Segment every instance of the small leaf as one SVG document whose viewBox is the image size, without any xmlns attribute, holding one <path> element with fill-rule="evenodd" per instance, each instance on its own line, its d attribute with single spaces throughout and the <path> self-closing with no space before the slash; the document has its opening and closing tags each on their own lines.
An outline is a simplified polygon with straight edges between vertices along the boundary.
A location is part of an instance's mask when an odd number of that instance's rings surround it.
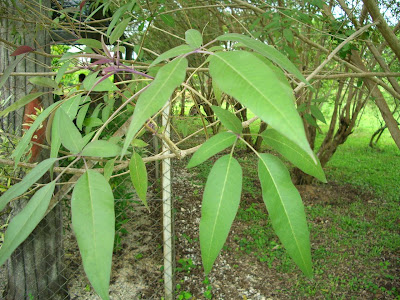
<svg viewBox="0 0 400 300">
<path fill-rule="evenodd" d="M 87 46 L 91 48 L 98 49 L 102 49 L 102 45 L 100 41 L 94 39 L 86 38 L 88 39 L 84 38 L 83 39 L 79 39 L 74 43 L 77 44 L 82 44 Z"/>
<path fill-rule="evenodd" d="M 29 78 L 29 82 L 30 82 L 33 84 L 44 87 L 56 89 L 58 86 L 57 82 L 49 78 L 45 77 L 36 76 L 34 77 Z"/>
<path fill-rule="evenodd" d="M 233 221 L 236 215 L 239 205 L 242 186 L 242 170 L 238 162 L 230 155 L 225 155 L 216 161 L 209 174 L 204 191 L 201 211 L 200 230 L 200 240 L 201 254 L 204 268 L 206 275 L 210 272 L 213 264 L 224 244 L 229 233 Z"/>
<path fill-rule="evenodd" d="M 79 108 L 79 105 L 81 101 L 81 95 L 78 94 L 70 98 L 63 100 L 61 107 L 67 114 L 71 120 L 75 119 L 77 112 Z"/>
<path fill-rule="evenodd" d="M 265 44 L 260 41 L 251 38 L 247 36 L 235 33 L 231 33 L 220 36 L 216 40 L 225 41 L 235 41 L 243 43 L 244 45 L 266 57 L 287 71 L 295 76 L 300 80 L 306 83 L 308 83 L 306 79 L 292 62 L 288 58 L 273 47 Z"/>
<path fill-rule="evenodd" d="M 126 4 L 122 6 L 113 14 L 112 20 L 108 27 L 107 32 L 107 36 L 110 36 L 112 30 L 117 22 L 119 22 L 119 20 L 123 13 L 125 13 L 127 9 L 127 5 L 129 4 Z"/>
<path fill-rule="evenodd" d="M 24 106 L 32 101 L 46 93 L 42 92 L 36 92 L 38 93 L 33 93 L 26 95 L 8 107 L 2 111 L 0 113 L 0 117 L 6 116 L 7 114 L 20 108 Z"/>
<path fill-rule="evenodd" d="M 85 119 L 83 123 L 84 126 L 88 127 L 92 127 L 101 126 L 103 123 L 104 122 L 100 119 L 96 117 L 91 117 L 86 119 Z"/>
<path fill-rule="evenodd" d="M 50 158 L 45 160 L 40 163 L 25 176 L 20 182 L 15 184 L 8 189 L 5 193 L 1 195 L 0 200 L 0 212 L 4 209 L 8 202 L 24 193 L 37 181 L 48 171 L 57 159 L 53 158 Z"/>
<path fill-rule="evenodd" d="M 19 47 L 9 56 L 16 56 L 26 53 L 33 52 L 34 50 L 33 48 L 29 46 L 24 45 Z"/>
<path fill-rule="evenodd" d="M 120 154 L 121 149 L 122 148 L 117 145 L 103 140 L 98 140 L 91 142 L 85 146 L 85 147 L 82 151 L 81 155 L 83 156 L 104 157 L 114 157 Z"/>
<path fill-rule="evenodd" d="M 15 159 L 15 167 L 16 167 L 22 156 L 25 152 L 32 138 L 36 131 L 39 127 L 52 112 L 54 109 L 58 104 L 54 103 L 46 109 L 41 113 L 39 114 L 33 123 L 25 133 L 20 141 L 11 156 Z"/>
<path fill-rule="evenodd" d="M 238 117 L 230 112 L 229 111 L 217 106 L 212 106 L 212 108 L 214 112 L 217 116 L 223 125 L 229 130 L 239 135 L 242 131 L 242 125 Z"/>
<path fill-rule="evenodd" d="M 163 14 L 165 15 L 160 15 L 161 20 L 167 25 L 171 27 L 174 27 L 175 25 L 175 21 L 173 17 L 169 15 L 167 15 Z"/>
<path fill-rule="evenodd" d="M 176 87 L 180 86 L 186 75 L 186 69 L 189 62 L 184 58 L 178 58 L 159 69 L 157 75 L 154 80 L 144 92 L 140 95 L 135 108 L 132 120 L 127 133 L 121 156 L 124 155 L 133 138 L 147 120 L 162 108 L 171 96 Z"/>
<path fill-rule="evenodd" d="M 131 144 L 133 147 L 142 148 L 147 147 L 148 145 L 147 143 L 142 140 L 138 139 L 133 139 L 135 140 L 132 140 Z"/>
<path fill-rule="evenodd" d="M 119 90 L 115 85 L 115 84 L 108 79 L 108 78 L 102 81 L 99 81 L 103 78 L 101 77 L 97 77 L 97 76 L 99 72 L 95 72 L 95 73 L 88 75 L 83 82 L 84 90 L 92 92 L 92 91 L 99 92 L 115 91 Z"/>
<path fill-rule="evenodd" d="M 159 56 L 153 61 L 149 67 L 151 67 L 159 63 L 164 60 L 165 60 L 184 54 L 188 53 L 192 51 L 193 51 L 192 47 L 188 45 L 180 45 L 165 52 Z"/>
<path fill-rule="evenodd" d="M 147 209 L 149 209 L 146 198 L 147 193 L 148 181 L 147 171 L 144 163 L 143 160 L 139 154 L 135 152 L 133 152 L 129 165 L 130 175 L 132 182 L 137 194 Z"/>
<path fill-rule="evenodd" d="M 203 144 L 201 146 L 194 154 L 188 163 L 187 168 L 191 168 L 196 166 L 200 164 L 209 158 L 221 151 L 233 145 L 237 138 L 236 135 L 229 132 L 222 132 L 212 137 Z"/>
<path fill-rule="evenodd" d="M 310 110 L 313 116 L 317 119 L 325 124 L 326 124 L 326 121 L 323 114 L 320 109 L 316 106 L 315 105 L 311 105 L 310 108 Z"/>
<path fill-rule="evenodd" d="M 281 154 L 287 159 L 304 172 L 313 176 L 317 178 L 321 181 L 327 183 L 325 175 L 318 158 L 314 157 L 314 160 L 302 149 L 297 145 L 293 142 L 285 137 L 275 130 L 270 128 L 262 133 L 262 137 L 266 143 Z M 318 164 L 313 163 L 315 159 Z"/>
<path fill-rule="evenodd" d="M 59 84 L 61 80 L 68 68 L 70 64 L 70 62 L 65 62 L 60 68 L 57 72 L 57 73 L 55 80 L 58 85 Z"/>
<path fill-rule="evenodd" d="M 79 111 L 76 120 L 76 124 L 80 131 L 81 130 L 82 130 L 83 123 L 85 119 L 90 104 L 88 103 L 84 105 L 79 109 Z"/>
<path fill-rule="evenodd" d="M 289 28 L 285 28 L 284 30 L 283 28 L 283 35 L 288 42 L 291 43 L 293 42 L 293 37 L 294 39 L 293 33 Z"/>
<path fill-rule="evenodd" d="M 66 113 L 61 107 L 58 111 L 59 111 L 59 124 L 58 126 L 61 142 L 71 153 L 76 154 L 80 152 L 84 146 L 84 142 L 80 133 Z"/>
<path fill-rule="evenodd" d="M 263 199 L 265 203 L 275 232 L 286 249 L 288 253 L 305 275 L 312 276 L 311 250 L 309 237 L 309 233 L 303 204 L 298 192 L 292 183 L 289 173 L 283 163 L 276 157 L 272 155 L 261 153 L 258 166 L 259 178 L 261 183 Z"/>
<path fill-rule="evenodd" d="M 51 129 L 51 142 L 50 157 L 54 158 L 58 158 L 58 153 L 61 147 L 61 141 L 59 127 L 59 118 L 60 112 L 57 110 L 54 114 L 54 116 Z"/>
<path fill-rule="evenodd" d="M 89 169 L 85 174 L 80 177 L 76 184 L 72 194 L 71 205 L 72 223 L 74 232 L 77 240 L 82 259 L 85 272 L 92 286 L 102 299 L 109 299 L 109 287 L 113 250 L 115 230 L 114 199 L 112 191 L 110 186 L 106 179 L 99 173 Z"/>
<path fill-rule="evenodd" d="M 318 124 L 317 124 L 315 119 L 313 118 L 311 114 L 305 113 L 303 116 L 304 119 L 311 125 L 318 128 Z"/>
<path fill-rule="evenodd" d="M 4 242 L 0 250 L 0 267 L 7 260 L 14 251 L 32 232 L 43 218 L 51 200 L 55 187 L 55 181 L 52 181 L 37 191 L 22 210 L 12 219 L 8 225 L 4 238 Z"/>
<path fill-rule="evenodd" d="M 214 94 L 217 102 L 220 106 L 222 103 L 222 92 L 218 86 L 213 79 L 212 83 Z"/>
<path fill-rule="evenodd" d="M 104 167 L 104 177 L 108 182 L 113 172 L 113 170 L 116 158 L 115 160 L 115 158 L 113 159 L 108 160 Z"/>
<path fill-rule="evenodd" d="M 12 63 L 7 66 L 8 67 L 4 69 L 3 74 L 0 78 L 0 89 L 1 89 L 7 80 L 18 64 L 24 57 L 25 56 L 20 56 L 20 57 L 15 59 Z"/>
<path fill-rule="evenodd" d="M 109 40 L 110 44 L 114 44 L 123 34 L 131 19 L 129 18 L 125 18 L 127 19 L 123 19 L 115 28 L 110 36 Z"/>
<path fill-rule="evenodd" d="M 242 51 L 235 51 L 233 52 L 223 52 L 215 53 L 210 60 L 209 69 L 211 75 L 223 92 L 234 97 L 258 116 L 265 122 L 296 143 L 312 157 L 314 155 L 308 143 L 305 133 L 303 124 L 294 106 L 294 96 L 288 97 L 287 90 L 283 83 L 268 66 L 255 56 L 250 53 Z"/>
<path fill-rule="evenodd" d="M 190 29 L 185 32 L 185 40 L 188 45 L 196 49 L 196 48 L 200 48 L 203 42 L 203 40 L 202 36 L 200 32 L 194 29 Z"/>
</svg>

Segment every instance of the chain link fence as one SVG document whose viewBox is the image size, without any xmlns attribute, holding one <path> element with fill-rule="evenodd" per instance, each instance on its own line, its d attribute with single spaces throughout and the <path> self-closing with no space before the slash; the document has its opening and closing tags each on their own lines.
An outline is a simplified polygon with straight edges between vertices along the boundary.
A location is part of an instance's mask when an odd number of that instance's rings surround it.
<svg viewBox="0 0 400 300">
<path fill-rule="evenodd" d="M 116 218 L 114 250 L 110 286 L 110 299 L 172 299 L 174 291 L 173 276 L 174 264 L 172 219 L 172 211 L 169 162 L 154 161 L 146 163 L 149 179 L 148 200 L 149 212 L 137 196 L 132 186 L 129 172 L 125 169 L 109 178 L 115 200 L 115 214 Z M 70 196 L 65 196 L 41 222 L 31 235 L 21 245 L 4 265 L 0 267 L 0 298 L 18 300 L 27 298 L 17 293 L 12 295 L 5 293 L 14 283 L 8 281 L 10 270 L 14 274 L 23 274 L 28 281 L 36 283 L 30 287 L 37 296 L 30 299 L 100 299 L 90 285 L 84 271 L 77 243 L 71 226 Z M 16 136 L 21 132 L 20 127 L 15 121 L 2 121 L 3 129 L 1 136 L 1 155 L 5 158 L 9 157 L 18 140 Z M 13 201 L 1 213 L 1 243 L 10 220 L 27 202 L 30 195 L 24 199 Z M 148 145 L 140 149 L 142 157 L 150 157 L 162 151 L 162 142 L 155 136 L 147 132 L 142 138 Z M 18 182 L 25 170 L 20 169 L 14 170 L 12 166 L 2 166 L 1 184 L 5 189 L 9 183 Z M 27 274 L 26 264 L 35 264 L 32 274 Z M 73 175 L 67 175 L 62 182 L 75 181 Z M 9 116 L 7 120 L 21 120 L 20 116 Z M 35 270 L 41 272 L 42 276 L 38 279 Z M 42 178 L 43 182 L 48 182 L 49 178 Z M 58 190 L 62 189 L 65 185 L 59 185 Z M 99 162 L 101 168 L 106 162 Z"/>
</svg>

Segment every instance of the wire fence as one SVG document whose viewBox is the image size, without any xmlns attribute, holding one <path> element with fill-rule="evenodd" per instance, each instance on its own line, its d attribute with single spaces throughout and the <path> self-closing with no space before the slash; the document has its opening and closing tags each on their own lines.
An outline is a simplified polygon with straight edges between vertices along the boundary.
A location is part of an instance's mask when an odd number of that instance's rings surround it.
<svg viewBox="0 0 400 300">
<path fill-rule="evenodd" d="M 171 196 L 171 181 L 169 169 L 170 162 L 146 162 L 149 177 L 148 200 L 149 212 L 139 199 L 133 187 L 129 174 L 112 177 L 110 181 L 115 200 L 116 229 L 110 286 L 110 299 L 172 299 L 174 291 L 173 274 L 174 269 L 172 205 Z M 21 299 L 99 299 L 85 275 L 77 243 L 71 226 L 70 196 L 65 196 L 41 222 L 34 231 L 13 254 L 6 264 L 0 267 L 0 298 L 17 300 Z M 16 144 L 19 129 L 17 125 L 8 127 L 1 136 L 1 154 L 4 158 L 9 156 Z M 1 239 L 12 217 L 21 210 L 29 198 L 11 202 L 0 215 Z M 162 144 L 156 136 L 149 134 L 143 137 L 148 146 L 141 148 L 142 156 L 152 156 L 162 151 Z M 19 182 L 24 171 L 3 166 L 1 185 L 6 186 L 8 178 L 12 178 L 11 182 Z M 31 284 L 21 288 L 16 279 L 22 277 Z M 72 180 L 66 177 L 63 181 Z M 16 124 L 8 121 L 8 125 Z M 46 182 L 47 178 L 41 181 Z"/>
</svg>

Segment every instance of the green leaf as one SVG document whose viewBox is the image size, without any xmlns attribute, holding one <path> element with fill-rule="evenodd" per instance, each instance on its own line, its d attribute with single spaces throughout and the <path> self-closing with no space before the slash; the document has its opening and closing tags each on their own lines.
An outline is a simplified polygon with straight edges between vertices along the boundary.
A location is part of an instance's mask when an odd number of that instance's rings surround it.
<svg viewBox="0 0 400 300">
<path fill-rule="evenodd" d="M 77 112 L 79 108 L 79 105 L 81 101 L 81 95 L 76 95 L 72 97 L 63 101 L 61 107 L 67 114 L 71 120 L 75 119 Z"/>
<path fill-rule="evenodd" d="M 103 140 L 98 140 L 91 142 L 85 146 L 85 147 L 82 151 L 81 155 L 83 156 L 104 157 L 112 157 L 116 156 L 120 154 L 121 149 L 122 148 L 117 145 Z"/>
<path fill-rule="evenodd" d="M 80 131 L 81 130 L 82 130 L 83 123 L 85 119 L 90 104 L 88 103 L 84 105 L 79 109 L 79 111 L 76 120 L 76 124 Z"/>
<path fill-rule="evenodd" d="M 283 28 L 283 35 L 288 42 L 291 43 L 293 42 L 293 37 L 294 39 L 293 33 L 289 28 L 285 28 L 284 30 Z"/>
<path fill-rule="evenodd" d="M 165 60 L 184 54 L 191 52 L 193 49 L 191 46 L 187 45 L 181 45 L 176 47 L 175 47 L 165 52 L 159 56 L 153 61 L 149 67 L 151 67 L 159 63 L 164 60 Z"/>
<path fill-rule="evenodd" d="M 319 161 L 317 157 L 314 157 L 314 160 L 301 148 L 290 140 L 285 137 L 275 130 L 271 128 L 262 133 L 262 137 L 266 143 L 281 154 L 287 159 L 304 172 L 315 177 L 321 181 L 326 183 L 327 181 L 323 170 Z M 316 160 L 318 164 L 313 161 Z"/>
<path fill-rule="evenodd" d="M 88 144 L 96 132 L 94 131 L 90 132 L 88 134 L 84 135 L 82 139 L 83 139 L 83 143 L 84 145 Z"/>
<path fill-rule="evenodd" d="M 58 86 L 57 82 L 49 78 L 45 77 L 36 76 L 28 79 L 28 81 L 32 83 L 33 84 L 44 87 L 56 89 Z"/>
<path fill-rule="evenodd" d="M 0 267 L 6 261 L 13 252 L 31 233 L 36 227 L 42 219 L 48 207 L 55 188 L 55 181 L 52 181 L 37 191 L 22 210 L 14 217 L 8 225 L 4 238 L 4 242 L 0 250 Z"/>
<path fill-rule="evenodd" d="M 24 193 L 37 181 L 48 171 L 57 159 L 53 158 L 50 158 L 45 160 L 40 163 L 25 176 L 19 183 L 15 184 L 8 189 L 5 193 L 1 195 L 0 200 L 0 212 L 4 209 L 8 202 Z"/>
<path fill-rule="evenodd" d="M 59 110 L 59 122 L 58 126 L 61 142 L 71 153 L 76 154 L 80 152 L 85 145 L 82 138 L 81 134 L 75 126 L 72 121 L 64 110 L 61 107 Z"/>
<path fill-rule="evenodd" d="M 82 38 L 84 39 L 79 39 L 74 43 L 76 44 L 80 44 L 85 45 L 91 48 L 98 49 L 102 49 L 102 45 L 100 41 L 94 39 L 86 38 Z"/>
<path fill-rule="evenodd" d="M 222 101 L 222 92 L 218 86 L 213 79 L 212 84 L 214 93 L 216 100 L 219 105 L 221 105 Z"/>
<path fill-rule="evenodd" d="M 15 166 L 16 168 L 22 156 L 25 152 L 34 134 L 39 127 L 50 114 L 57 105 L 57 103 L 54 103 L 46 109 L 41 113 L 39 114 L 31 126 L 30 126 L 29 130 L 25 132 L 25 133 L 19 142 L 16 148 L 12 154 L 11 155 L 12 159 L 13 157 L 15 162 Z"/>
<path fill-rule="evenodd" d="M 111 91 L 115 91 L 119 90 L 113 82 L 112 83 L 108 77 L 104 80 L 98 83 L 98 81 L 102 78 L 97 76 L 99 72 L 95 72 L 95 73 L 88 75 L 83 82 L 84 89 L 87 91 L 104 92 Z"/>
<path fill-rule="evenodd" d="M 131 143 L 132 146 L 135 147 L 139 148 L 143 148 L 148 146 L 148 144 L 142 140 L 138 139 L 133 139 Z"/>
<path fill-rule="evenodd" d="M 92 127 L 101 126 L 103 123 L 104 122 L 100 119 L 96 117 L 91 117 L 86 119 L 85 119 L 83 123 L 84 126 L 88 127 Z"/>
<path fill-rule="evenodd" d="M 109 40 L 110 44 L 114 44 L 123 34 L 131 19 L 132 18 L 125 18 L 127 19 L 123 19 L 115 28 L 110 36 Z"/>
<path fill-rule="evenodd" d="M 194 29 L 190 29 L 185 32 L 185 40 L 188 45 L 196 49 L 196 48 L 200 48 L 203 42 L 203 40 L 202 36 L 200 32 Z"/>
<path fill-rule="evenodd" d="M 210 272 L 213 264 L 224 244 L 229 233 L 233 221 L 236 215 L 239 205 L 242 186 L 242 170 L 238 162 L 230 155 L 225 155 L 216 161 L 209 174 L 204 191 L 201 211 L 200 230 L 200 240 L 201 254 L 204 268 L 206 275 Z"/>
<path fill-rule="evenodd" d="M 0 117 L 6 116 L 7 114 L 20 108 L 24 106 L 32 101 L 46 93 L 42 92 L 36 92 L 38 93 L 33 93 L 26 95 L 17 101 L 12 104 L 2 111 L 0 111 Z"/>
<path fill-rule="evenodd" d="M 300 196 L 292 182 L 288 171 L 283 163 L 275 156 L 268 154 L 260 154 L 260 158 L 258 166 L 259 178 L 261 183 L 263 199 L 266 205 L 275 232 L 291 257 L 305 275 L 312 276 L 311 248 L 310 245 L 309 234 L 304 207 Z"/>
<path fill-rule="evenodd" d="M 261 54 L 269 59 L 287 71 L 295 76 L 300 80 L 306 83 L 308 83 L 306 79 L 292 62 L 288 58 L 273 47 L 265 44 L 260 41 L 251 38 L 247 36 L 235 33 L 228 33 L 217 38 L 217 40 L 224 41 L 233 41 L 240 42 L 251 49 Z"/>
<path fill-rule="evenodd" d="M 59 84 L 63 76 L 67 70 L 70 64 L 70 62 L 65 62 L 59 69 L 56 76 L 55 80 L 57 84 Z"/>
<path fill-rule="evenodd" d="M 0 89 L 1 89 L 7 80 L 18 64 L 24 57 L 25 59 L 25 55 L 20 55 L 22 56 L 17 57 L 12 63 L 7 66 L 7 67 L 3 72 L 3 74 L 0 79 Z M 1 112 L 0 115 L 1 117 Z"/>
<path fill-rule="evenodd" d="M 323 114 L 320 109 L 316 106 L 315 105 L 311 105 L 310 108 L 310 110 L 313 116 L 317 119 L 325 124 L 326 124 L 326 121 Z"/>
<path fill-rule="evenodd" d="M 188 63 L 185 58 L 178 58 L 159 69 L 157 75 L 154 80 L 149 86 L 141 95 L 138 100 L 135 108 L 132 120 L 127 133 L 121 156 L 123 156 L 125 153 L 134 136 L 148 119 L 162 108 L 171 96 L 176 87 L 180 85 L 184 79 L 186 74 L 186 70 Z"/>
<path fill-rule="evenodd" d="M 80 177 L 75 186 L 72 194 L 71 205 L 72 223 L 74 232 L 77 240 L 86 274 L 93 287 L 102 299 L 109 299 L 109 287 L 115 230 L 114 201 L 113 193 L 110 186 L 106 179 L 99 173 L 89 169 L 85 174 Z"/>
<path fill-rule="evenodd" d="M 212 108 L 214 112 L 225 127 L 229 130 L 237 134 L 241 133 L 243 128 L 241 123 L 237 116 L 230 112 L 229 111 L 217 106 L 212 106 Z"/>
<path fill-rule="evenodd" d="M 61 141 L 59 127 L 59 120 L 60 112 L 61 111 L 57 110 L 54 115 L 51 131 L 51 142 L 50 157 L 54 158 L 58 158 L 58 153 L 60 149 L 61 145 Z"/>
<path fill-rule="evenodd" d="M 222 132 L 212 137 L 203 144 L 201 146 L 194 154 L 188 163 L 187 168 L 191 168 L 196 166 L 200 164 L 209 158 L 221 151 L 233 145 L 237 138 L 236 135 L 229 132 Z"/>
<path fill-rule="evenodd" d="M 306 137 L 303 124 L 294 106 L 294 95 L 290 99 L 281 81 L 270 68 L 255 56 L 250 53 L 241 51 L 225 52 L 215 53 L 211 58 L 209 67 L 210 73 L 222 91 L 234 97 L 258 116 L 265 122 L 296 143 L 312 157 L 314 156 Z"/>
<path fill-rule="evenodd" d="M 116 158 L 108 160 L 104 167 L 104 177 L 108 182 L 113 172 L 113 170 Z"/>
<path fill-rule="evenodd" d="M 303 116 L 304 119 L 311 125 L 315 127 L 318 127 L 318 125 L 315 120 L 312 116 L 311 114 L 305 113 Z"/>
<path fill-rule="evenodd" d="M 130 175 L 132 182 L 137 194 L 147 209 L 149 209 L 146 198 L 148 183 L 148 179 L 147 172 L 144 161 L 143 160 L 139 154 L 135 152 L 133 152 L 129 165 Z"/>
<path fill-rule="evenodd" d="M 175 25 L 175 21 L 173 17 L 169 15 L 167 15 L 163 14 L 165 15 L 160 15 L 161 20 L 167 25 L 171 27 L 174 27 Z"/>
<path fill-rule="evenodd" d="M 112 20 L 108 27 L 107 32 L 107 36 L 110 36 L 112 30 L 117 22 L 119 22 L 120 17 L 127 11 L 127 8 L 128 4 L 126 4 L 122 6 L 113 14 Z"/>
</svg>

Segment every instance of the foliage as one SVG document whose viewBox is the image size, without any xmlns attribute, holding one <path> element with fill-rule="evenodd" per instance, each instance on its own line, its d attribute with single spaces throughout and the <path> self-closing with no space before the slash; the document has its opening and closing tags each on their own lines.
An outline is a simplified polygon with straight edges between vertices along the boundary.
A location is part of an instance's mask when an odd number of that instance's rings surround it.
<svg viewBox="0 0 400 300">
<path fill-rule="evenodd" d="M 73 189 L 71 204 L 73 228 L 77 239 L 86 273 L 94 289 L 104 299 L 109 299 L 108 291 L 115 232 L 114 199 L 108 179 L 121 168 L 128 168 L 133 186 L 142 202 L 147 208 L 147 172 L 144 158 L 146 144 L 139 137 L 146 132 L 159 136 L 177 159 L 196 151 L 187 168 L 199 165 L 225 149 L 230 151 L 215 162 L 208 176 L 203 197 L 200 227 L 200 241 L 204 271 L 208 274 L 224 244 L 239 207 L 243 182 L 241 165 L 235 158 L 235 150 L 242 144 L 258 156 L 258 173 L 262 188 L 262 195 L 275 231 L 290 256 L 305 275 L 312 276 L 311 249 L 305 211 L 299 195 L 284 164 L 275 155 L 261 153 L 253 146 L 247 109 L 269 127 L 267 131 L 260 126 L 258 137 L 262 137 L 264 142 L 304 172 L 326 183 L 322 167 L 351 133 L 369 94 L 363 82 L 348 81 L 348 90 L 342 96 L 343 82 L 338 83 L 339 96 L 335 103 L 335 111 L 329 124 L 331 129 L 318 152 L 324 159 L 322 166 L 313 150 L 318 123 L 326 123 L 317 94 L 326 90 L 313 88 L 292 61 L 302 62 L 307 68 L 315 52 L 302 51 L 304 44 L 296 37 L 307 26 L 334 31 L 333 44 L 351 36 L 358 29 L 356 24 L 343 24 L 330 15 L 322 16 L 324 4 L 321 0 L 303 4 L 290 3 L 287 10 L 274 14 L 246 2 L 249 9 L 239 9 L 234 5 L 228 9 L 221 3 L 209 10 L 209 14 L 225 17 L 209 19 L 213 26 L 184 26 L 180 12 L 189 4 L 184 1 L 157 1 L 149 3 L 119 1 L 113 2 L 99 0 L 86 7 L 83 0 L 75 16 L 64 13 L 54 19 L 53 26 L 65 26 L 59 21 L 67 17 L 73 22 L 87 9 L 91 13 L 87 20 L 102 8 L 103 17 L 111 11 L 110 23 L 99 40 L 81 37 L 73 42 L 86 47 L 75 54 L 69 47 L 55 47 L 52 52 L 61 56 L 54 60 L 56 73 L 54 80 L 44 76 L 31 77 L 29 81 L 32 85 L 45 88 L 55 95 L 64 93 L 59 87 L 61 82 L 72 84 L 60 101 L 46 108 L 36 119 L 18 145 L 12 156 L 17 167 L 35 131 L 44 121 L 48 120 L 47 136 L 51 147 L 50 158 L 36 165 L 21 182 L 12 186 L 0 198 L 0 209 L 4 209 L 7 203 L 26 192 L 46 172 L 51 169 L 56 161 L 68 166 L 52 181 L 38 190 L 24 210 L 11 221 L 7 230 L 18 235 L 6 233 L 4 246 L 0 249 L 0 262 L 4 262 L 10 254 L 30 233 L 43 216 L 56 182 L 60 181 L 64 173 L 72 171 L 81 174 Z M 173 106 L 180 96 L 184 107 L 187 94 L 191 97 L 201 120 L 200 131 L 208 138 L 208 126 L 217 134 L 198 147 L 184 150 L 180 149 L 157 123 L 158 116 L 167 105 Z M 0 89 L 20 61 L 35 50 L 23 44 L 14 53 L 16 58 L 5 71 L 0 81 Z M 2 111 L 0 116 L 5 116 L 45 93 L 34 92 L 19 99 Z M 87 74 L 81 85 L 65 74 L 71 66 Z M 340 50 L 339 57 L 351 56 L 360 46 L 359 41 L 349 43 Z M 194 24 L 204 21 L 199 10 L 189 6 L 187 10 Z M 230 21 L 238 18 L 247 35 L 239 34 Z M 97 161 L 110 158 L 102 170 L 98 168 Z M 306 86 L 301 95 L 293 94 L 293 88 Z M 326 58 L 326 53 L 320 50 L 316 64 Z M 122 124 L 115 126 L 115 121 L 122 115 L 127 116 Z M 220 133 L 215 121 L 222 123 L 226 131 Z M 45 202 L 36 214 L 39 196 Z M 34 214 L 35 218 L 26 224 L 23 219 Z M 107 127 L 113 127 L 113 135 L 104 132 Z M 340 123 L 337 135 L 333 135 L 338 119 Z M 161 154 L 152 159 L 162 159 L 166 157 Z M 162 39 L 161 34 L 168 34 L 168 38 Z M 192 297 L 185 292 L 181 297 Z M 83 59 L 91 59 L 88 65 Z M 262 14 L 256 18 L 254 12 Z"/>
</svg>

